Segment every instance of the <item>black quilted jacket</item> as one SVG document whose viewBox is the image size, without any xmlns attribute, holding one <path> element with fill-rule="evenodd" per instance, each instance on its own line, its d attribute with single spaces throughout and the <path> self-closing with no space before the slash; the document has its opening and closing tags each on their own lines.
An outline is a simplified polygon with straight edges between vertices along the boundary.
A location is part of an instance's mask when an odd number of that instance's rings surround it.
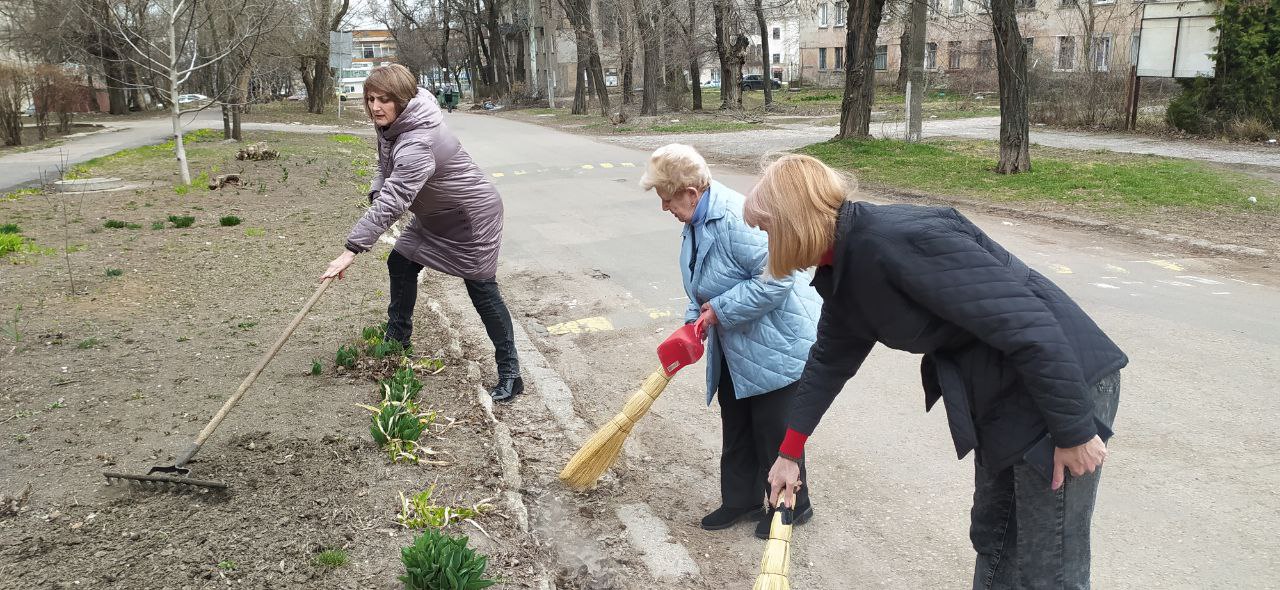
<svg viewBox="0 0 1280 590">
<path fill-rule="evenodd" d="M 789 427 L 810 435 L 837 394 L 858 369 L 876 342 L 900 350 L 924 355 L 921 366 L 927 410 L 940 398 L 944 401 L 957 454 L 960 459 L 976 448 L 979 463 L 997 469 L 1012 465 L 1048 434 L 1056 447 L 1075 446 L 1111 432 L 1093 416 L 1092 385 L 1126 365 L 1128 358 L 1060 288 L 1012 255 L 954 209 L 847 202 L 839 213 L 832 265 L 819 267 L 813 283 L 824 299 L 817 335 L 792 406 Z"/>
</svg>

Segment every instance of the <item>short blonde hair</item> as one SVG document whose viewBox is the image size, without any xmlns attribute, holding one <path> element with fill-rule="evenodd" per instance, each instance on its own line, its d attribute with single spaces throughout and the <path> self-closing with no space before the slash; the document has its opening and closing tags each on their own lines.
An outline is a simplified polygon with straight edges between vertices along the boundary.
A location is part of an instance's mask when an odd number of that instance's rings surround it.
<svg viewBox="0 0 1280 590">
<path fill-rule="evenodd" d="M 744 219 L 749 225 L 766 228 L 768 236 L 768 271 L 771 276 L 784 277 L 797 270 L 813 266 L 833 244 L 836 220 L 841 206 L 856 188 L 856 180 L 846 178 L 817 159 L 806 155 L 785 155 L 767 166 L 760 181 L 748 196 L 744 205 Z"/>
<path fill-rule="evenodd" d="M 370 93 L 375 92 L 386 94 L 397 106 L 397 113 L 403 113 L 408 103 L 417 96 L 417 84 L 412 73 L 403 65 L 394 63 L 373 68 L 363 84 L 364 108 L 372 121 L 373 117 L 369 109 L 368 97 Z"/>
<path fill-rule="evenodd" d="M 705 160 L 692 146 L 673 143 L 659 148 L 651 154 L 646 170 L 640 181 L 641 188 L 646 191 L 655 188 L 661 193 L 669 194 L 685 187 L 701 189 L 708 187 L 711 182 L 710 170 Z"/>
</svg>

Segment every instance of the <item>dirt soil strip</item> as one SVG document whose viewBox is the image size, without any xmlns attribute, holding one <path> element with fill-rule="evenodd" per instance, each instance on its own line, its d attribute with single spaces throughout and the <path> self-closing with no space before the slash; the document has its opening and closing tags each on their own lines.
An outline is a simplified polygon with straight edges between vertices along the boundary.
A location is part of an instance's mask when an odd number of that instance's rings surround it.
<svg viewBox="0 0 1280 590">
<path fill-rule="evenodd" d="M 400 492 L 413 493 L 435 484 L 439 504 L 466 505 L 506 495 L 492 427 L 474 393 L 479 383 L 467 370 L 466 359 L 449 353 L 448 331 L 425 321 L 414 336 L 418 352 L 445 359 L 443 372 L 423 376 L 423 405 L 439 413 L 438 426 L 424 441 L 447 466 L 391 464 L 370 439 L 368 412 L 357 405 L 376 402 L 376 386 L 367 374 L 334 370 L 333 351 L 357 338 L 360 328 L 385 319 L 385 247 L 362 256 L 345 280 L 330 289 L 194 462 L 194 477 L 227 481 L 229 494 L 162 495 L 103 485 L 102 470 L 133 472 L 171 461 L 228 396 L 312 291 L 323 265 L 340 250 L 345 231 L 361 212 L 352 155 L 372 152 L 319 137 L 260 135 L 285 149 L 282 162 L 235 163 L 233 147 L 193 160 L 193 170 L 237 171 L 249 180 L 246 188 L 176 195 L 169 166 L 129 171 L 143 189 L 66 197 L 74 205 L 65 224 L 53 201 L 37 195 L 0 203 L 0 221 L 19 223 L 25 236 L 44 248 L 67 241 L 76 246 L 68 257 L 36 253 L 2 260 L 1 312 L 21 336 L 0 361 L 0 494 L 15 498 L 30 486 L 28 498 L 0 506 L 0 588 L 399 588 L 399 551 L 414 535 L 396 523 Z M 540 550 L 507 509 L 479 520 L 485 532 L 467 523 L 451 525 L 449 533 L 469 535 L 475 547 L 490 556 L 490 570 L 507 588 L 537 587 Z M 335 570 L 315 565 L 314 554 L 328 548 L 345 549 L 351 561 Z M 198 220 L 189 228 L 148 229 L 147 224 L 173 214 L 191 214 Z M 102 229 L 107 218 L 144 225 L 142 229 Z M 245 224 L 222 228 L 217 218 L 233 213 Z M 323 375 L 306 376 L 314 359 L 323 362 Z"/>
</svg>

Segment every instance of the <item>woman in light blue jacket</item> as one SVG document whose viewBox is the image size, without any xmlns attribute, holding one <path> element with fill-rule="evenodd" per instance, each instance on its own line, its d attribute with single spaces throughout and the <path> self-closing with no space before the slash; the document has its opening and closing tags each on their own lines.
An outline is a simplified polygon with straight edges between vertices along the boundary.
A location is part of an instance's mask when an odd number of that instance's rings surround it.
<svg viewBox="0 0 1280 590">
<path fill-rule="evenodd" d="M 690 300 L 685 322 L 698 321 L 705 330 L 707 342 L 707 405 L 718 396 L 723 428 L 720 507 L 702 519 L 701 527 L 710 531 L 728 528 L 744 517 L 759 515 L 755 536 L 767 538 L 770 517 L 761 510 L 767 486 L 766 476 L 786 431 L 787 409 L 815 338 L 821 300 L 805 275 L 797 273 L 781 278 L 766 277 L 767 235 L 742 221 L 744 196 L 712 180 L 705 160 L 693 147 L 672 143 L 653 152 L 641 181 L 642 189 L 658 192 L 663 209 L 685 224 L 680 259 L 684 288 Z M 796 523 L 806 522 L 812 515 L 806 484 L 796 496 Z"/>
</svg>

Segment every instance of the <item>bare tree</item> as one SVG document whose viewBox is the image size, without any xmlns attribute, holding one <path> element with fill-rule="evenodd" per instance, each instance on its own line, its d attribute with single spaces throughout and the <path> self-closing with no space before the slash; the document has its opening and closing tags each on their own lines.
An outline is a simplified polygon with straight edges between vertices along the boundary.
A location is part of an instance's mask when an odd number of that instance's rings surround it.
<svg viewBox="0 0 1280 590">
<path fill-rule="evenodd" d="M 212 25 L 214 11 L 198 10 L 196 0 L 140 0 L 149 4 L 137 12 L 113 10 L 104 27 L 131 51 L 124 60 L 133 67 L 150 72 L 163 79 L 159 89 L 167 95 L 172 125 L 176 156 L 183 184 L 189 184 L 191 180 L 181 129 L 181 115 L 198 109 L 184 109 L 179 100 L 181 88 L 193 74 L 214 66 L 227 65 L 228 58 L 251 44 L 264 32 L 274 8 L 268 0 L 229 0 L 225 6 L 226 18 L 242 21 L 245 26 L 234 37 L 219 40 L 221 49 L 205 53 L 200 46 L 200 34 Z M 143 21 L 139 20 L 140 13 L 153 17 Z"/>
<path fill-rule="evenodd" d="M 640 34 L 643 50 L 642 93 L 641 115 L 657 115 L 657 91 L 659 83 L 660 53 L 659 23 L 657 11 L 644 5 L 643 0 L 633 0 L 633 8 Z"/>
<path fill-rule="evenodd" d="M 716 49 L 720 64 L 721 80 L 721 109 L 742 108 L 741 84 L 743 67 L 745 63 L 746 51 L 750 44 L 749 39 L 740 32 L 739 18 L 732 0 L 713 0 L 713 7 L 716 38 Z"/>
<path fill-rule="evenodd" d="M 1029 151 L 1029 98 L 1026 44 L 1020 32 L 1016 17 L 1016 0 L 991 0 L 991 13 L 997 58 L 1001 119 L 999 143 L 1000 155 L 996 171 L 1002 174 L 1013 174 L 1031 171 Z"/>
<path fill-rule="evenodd" d="M 874 99 L 874 62 L 877 33 L 882 17 L 885 0 L 853 0 L 849 2 L 846 22 L 846 42 L 845 85 L 841 110 L 841 119 L 839 139 L 869 137 L 870 115 Z"/>
<path fill-rule="evenodd" d="M 590 12 L 590 2 L 586 0 L 559 0 L 574 30 L 578 60 L 577 70 L 578 74 L 572 113 L 577 114 L 585 114 L 588 109 L 585 98 L 588 87 L 594 90 L 598 100 L 602 115 L 607 116 L 610 106 L 607 88 L 604 81 L 602 63 Z"/>
</svg>

